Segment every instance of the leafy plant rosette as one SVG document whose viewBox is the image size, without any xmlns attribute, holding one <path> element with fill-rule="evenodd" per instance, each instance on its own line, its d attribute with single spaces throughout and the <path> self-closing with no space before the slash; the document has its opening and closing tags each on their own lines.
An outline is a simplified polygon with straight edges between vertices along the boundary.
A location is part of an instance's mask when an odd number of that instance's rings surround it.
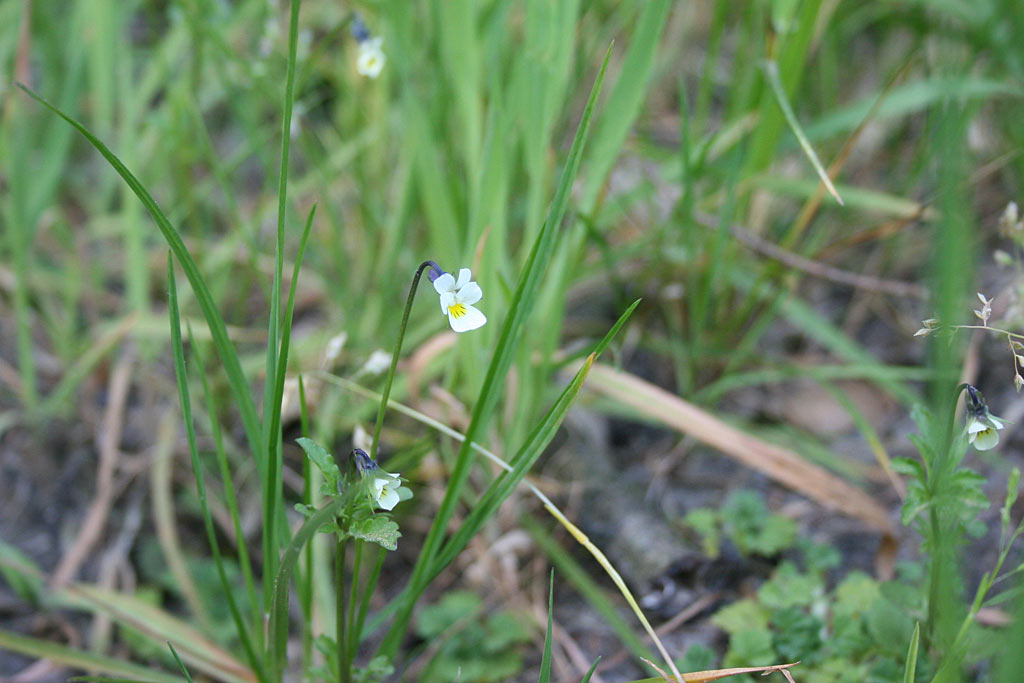
<svg viewBox="0 0 1024 683">
<path fill-rule="evenodd" d="M 386 550 L 395 551 L 400 533 L 397 523 L 391 520 L 389 513 L 398 503 L 413 498 L 413 492 L 404 486 L 399 475 L 384 471 L 362 449 L 354 449 L 351 454 L 351 465 L 343 472 L 333 457 L 324 447 L 305 437 L 296 440 L 311 462 L 322 473 L 321 493 L 329 498 L 352 492 L 334 519 L 323 524 L 318 531 L 336 534 L 339 541 L 350 538 L 376 543 Z M 310 519 L 317 511 L 315 507 L 299 503 L 294 508 Z"/>
<path fill-rule="evenodd" d="M 904 680 L 906 647 L 916 627 L 911 614 L 920 608 L 915 602 L 918 592 L 903 581 L 880 582 L 860 571 L 849 572 L 831 591 L 826 589 L 825 566 L 818 564 L 805 550 L 804 569 L 792 560 L 784 560 L 754 596 L 729 604 L 714 615 L 711 621 L 729 635 L 729 644 L 722 665 L 731 667 L 781 659 L 801 661 L 801 682 L 806 683 L 898 682 Z M 923 656 L 916 666 L 917 680 L 927 680 L 931 669 Z M 912 573 L 916 566 L 907 566 L 906 571 Z"/>
</svg>

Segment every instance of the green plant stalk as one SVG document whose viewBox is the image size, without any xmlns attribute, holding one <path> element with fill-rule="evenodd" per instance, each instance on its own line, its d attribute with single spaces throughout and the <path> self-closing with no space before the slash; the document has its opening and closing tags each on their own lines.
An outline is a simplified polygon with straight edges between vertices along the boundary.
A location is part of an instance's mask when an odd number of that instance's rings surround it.
<svg viewBox="0 0 1024 683">
<path fill-rule="evenodd" d="M 351 661 L 348 655 L 346 628 L 347 611 L 346 604 L 345 575 L 345 564 L 347 545 L 346 539 L 337 540 L 335 556 L 335 586 L 336 608 L 336 632 L 335 645 L 339 675 L 339 682 L 344 683 L 351 683 Z"/>
<path fill-rule="evenodd" d="M 369 609 L 369 605 L 380 575 L 383 563 L 387 553 L 382 549 L 378 548 L 376 551 L 376 559 L 373 571 L 371 574 L 367 583 L 367 587 L 363 589 L 355 628 L 353 629 L 350 637 L 351 643 L 351 651 L 355 654 L 361 639 L 365 622 Z"/>
<path fill-rule="evenodd" d="M 267 681 L 266 676 L 260 664 L 260 660 L 234 597 L 233 589 L 225 571 L 207 498 L 204 475 L 199 457 L 186 374 L 172 254 L 168 253 L 169 313 L 175 372 L 193 470 L 197 488 L 197 493 L 205 529 L 218 573 L 236 629 L 250 664 L 260 681 Z"/>
<path fill-rule="evenodd" d="M 948 102 L 933 110 L 929 118 L 933 137 L 930 141 L 937 174 L 939 200 L 936 206 L 941 216 L 934 235 L 930 267 L 933 314 L 940 320 L 954 320 L 972 290 L 972 270 L 975 245 L 966 193 L 968 174 L 963 165 L 966 152 L 967 117 L 961 103 Z M 940 506 L 931 506 L 928 519 L 930 555 L 928 569 L 929 609 L 926 622 L 925 641 L 931 650 L 944 652 L 947 659 L 962 661 L 962 657 L 950 648 L 966 609 L 959 595 L 961 589 L 957 547 L 961 539 L 951 518 L 956 512 Z M 956 465 L 952 448 L 956 405 L 961 387 L 957 378 L 962 360 L 961 349 L 948 340 L 933 339 L 929 347 L 930 365 L 936 369 L 934 379 L 928 388 L 932 415 L 946 415 L 946 423 L 935 426 L 941 439 L 933 443 L 934 461 L 927 477 L 927 490 L 933 500 L 941 500 L 949 489 Z M 952 667 L 952 662 L 946 661 L 943 666 Z"/>
<path fill-rule="evenodd" d="M 359 639 L 359 634 L 356 625 L 356 606 L 358 602 L 360 577 L 364 543 L 363 539 L 354 539 L 355 550 L 348 604 L 347 625 L 348 623 L 347 639 L 338 639 L 338 646 L 348 651 L 348 658 L 349 662 L 355 662 Z"/>
<path fill-rule="evenodd" d="M 311 540 L 319 529 L 336 517 L 341 510 L 352 501 L 359 487 L 351 486 L 344 493 L 329 500 L 307 520 L 292 538 L 283 554 L 275 580 L 268 627 L 268 647 L 272 673 L 276 680 L 280 680 L 286 659 L 288 620 L 288 606 L 291 577 L 303 546 Z"/>
<path fill-rule="evenodd" d="M 1009 554 L 1012 543 L 1024 528 L 1020 526 L 1001 548 L 995 567 L 990 572 L 986 572 L 980 581 L 970 608 L 963 620 L 950 648 L 951 652 L 956 652 L 965 646 L 964 642 L 969 632 L 969 628 L 983 605 L 986 595 L 1000 578 L 999 576 L 1003 565 Z M 953 680 L 955 672 L 951 666 L 949 671 L 944 666 L 937 673 L 933 681 Z M 955 662 L 954 658 L 949 658 L 949 661 Z"/>
<path fill-rule="evenodd" d="M 290 130 L 293 108 L 300 0 L 291 0 L 289 48 L 281 139 L 281 149 L 278 191 L 278 210 L 275 255 L 275 267 L 270 300 L 264 393 L 263 443 L 266 463 L 263 496 L 264 513 L 262 534 L 263 566 L 267 575 L 276 574 L 278 558 L 277 532 L 280 524 L 278 508 L 283 498 L 281 477 L 282 453 L 280 426 L 281 396 L 283 392 L 284 369 L 287 364 L 287 343 L 283 338 L 279 340 L 280 328 L 281 286 L 283 278 L 283 260 L 290 144 Z M 264 604 L 268 605 L 272 596 L 272 586 L 264 581 Z M 290 287 L 293 293 L 297 283 L 293 280 Z M 285 331 L 290 327 L 290 322 L 284 321 Z"/>
<path fill-rule="evenodd" d="M 312 662 L 312 645 L 313 641 L 312 626 L 312 604 L 314 589 L 313 543 L 305 545 L 304 554 L 304 574 L 298 588 L 299 596 L 303 618 L 303 632 L 302 637 L 304 665 L 308 668 Z M 302 374 L 298 378 L 301 431 L 304 436 L 309 436 L 309 420 L 306 396 Z M 312 504 L 312 468 L 309 458 L 303 458 L 303 484 L 302 503 L 308 506 Z"/>
<path fill-rule="evenodd" d="M 369 455 L 371 459 L 376 460 L 379 443 L 379 439 L 384 417 L 394 378 L 411 311 L 418 285 L 424 271 L 430 267 L 438 267 L 431 261 L 424 261 L 417 269 L 414 275 L 401 321 L 399 331 L 388 372 L 385 381 L 374 429 L 371 449 Z"/>
</svg>

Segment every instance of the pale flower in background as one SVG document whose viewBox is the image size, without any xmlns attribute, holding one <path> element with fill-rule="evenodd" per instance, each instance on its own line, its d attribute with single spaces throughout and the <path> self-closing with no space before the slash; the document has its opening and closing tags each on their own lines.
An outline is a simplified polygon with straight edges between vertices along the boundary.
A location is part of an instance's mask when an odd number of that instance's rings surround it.
<svg viewBox="0 0 1024 683">
<path fill-rule="evenodd" d="M 370 434 L 365 430 L 361 424 L 357 423 L 355 426 L 353 433 L 353 448 L 367 452 L 371 449 L 372 441 Z"/>
<path fill-rule="evenodd" d="M 347 341 L 347 332 L 342 332 L 329 340 L 325 349 L 325 360 L 327 365 L 331 366 L 336 362 L 341 352 Z"/>
<path fill-rule="evenodd" d="M 373 375 L 378 375 L 388 370 L 391 364 L 392 358 L 392 354 L 380 349 L 372 352 L 362 368 L 363 372 Z"/>
<path fill-rule="evenodd" d="M 434 288 L 440 296 L 440 304 L 442 312 L 448 316 L 450 325 L 455 332 L 463 332 L 476 329 L 486 324 L 486 318 L 482 312 L 477 309 L 473 305 L 482 299 L 482 290 L 476 282 L 471 281 L 471 271 L 467 268 L 461 268 L 457 280 L 449 273 L 443 273 L 433 281 Z"/>
<path fill-rule="evenodd" d="M 993 300 L 991 299 L 987 299 L 982 293 L 978 292 L 977 295 L 982 304 L 982 308 L 974 310 L 975 315 L 981 320 L 983 325 L 987 327 L 992 311 L 991 305 Z"/>
<path fill-rule="evenodd" d="M 380 74 L 386 62 L 386 58 L 382 48 L 382 37 L 372 37 L 359 42 L 356 66 L 359 74 L 375 80 Z"/>
</svg>

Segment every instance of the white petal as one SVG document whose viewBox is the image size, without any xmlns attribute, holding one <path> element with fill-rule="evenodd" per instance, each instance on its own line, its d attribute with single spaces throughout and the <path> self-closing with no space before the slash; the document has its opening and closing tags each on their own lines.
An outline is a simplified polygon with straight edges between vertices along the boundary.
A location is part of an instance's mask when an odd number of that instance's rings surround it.
<svg viewBox="0 0 1024 683">
<path fill-rule="evenodd" d="M 456 300 L 460 303 L 468 305 L 474 304 L 482 299 L 482 291 L 479 285 L 475 282 L 470 282 L 460 288 L 456 296 Z"/>
<path fill-rule="evenodd" d="M 456 290 L 460 289 L 470 282 L 471 278 L 471 273 L 470 269 L 466 268 L 461 268 L 459 271 L 458 279 L 455 286 Z"/>
<path fill-rule="evenodd" d="M 456 318 L 449 313 L 449 321 L 452 328 L 455 332 L 463 332 L 477 329 L 486 323 L 486 318 L 483 313 L 476 308 L 470 305 L 465 305 L 466 311 L 461 317 Z"/>
<path fill-rule="evenodd" d="M 978 419 L 972 419 L 968 425 L 967 430 L 969 434 L 975 434 L 984 430 L 988 429 L 988 426 Z"/>
<path fill-rule="evenodd" d="M 992 449 L 998 444 L 999 440 L 998 430 L 990 429 L 972 435 L 971 442 L 975 449 L 982 451 Z"/>
<path fill-rule="evenodd" d="M 440 304 L 442 313 L 446 315 L 449 311 L 449 307 L 455 303 L 456 295 L 452 292 L 443 292 L 440 296 Z"/>
<path fill-rule="evenodd" d="M 455 285 L 455 278 L 449 273 L 444 273 L 433 281 L 433 285 L 438 294 L 443 294 L 446 292 L 454 292 L 456 288 Z"/>
<path fill-rule="evenodd" d="M 379 498 L 377 502 L 379 507 L 385 510 L 390 511 L 401 501 L 396 489 L 391 488 L 387 488 Z"/>
</svg>

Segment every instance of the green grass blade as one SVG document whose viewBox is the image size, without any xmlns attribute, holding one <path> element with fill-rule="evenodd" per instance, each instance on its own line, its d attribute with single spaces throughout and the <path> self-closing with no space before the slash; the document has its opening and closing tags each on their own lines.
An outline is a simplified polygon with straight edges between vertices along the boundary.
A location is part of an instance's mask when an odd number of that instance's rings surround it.
<svg viewBox="0 0 1024 683">
<path fill-rule="evenodd" d="M 32 657 L 46 659 L 60 665 L 86 670 L 100 671 L 117 676 L 119 680 L 141 680 L 153 683 L 180 683 L 180 677 L 117 659 L 79 650 L 49 641 L 13 633 L 5 630 L 0 630 L 0 648 Z"/>
<path fill-rule="evenodd" d="M 903 683 L 915 683 L 916 667 L 918 655 L 920 631 L 920 623 L 917 622 L 909 645 L 905 663 L 903 678 Z"/>
<path fill-rule="evenodd" d="M 234 596 L 234 591 L 225 571 L 213 521 L 208 502 L 203 471 L 199 456 L 185 366 L 184 352 L 181 334 L 181 326 L 172 255 L 168 253 L 169 316 L 170 322 L 171 341 L 177 385 L 190 453 L 202 518 L 220 581 L 240 640 L 250 665 L 258 674 L 262 680 L 260 661 Z"/>
<path fill-rule="evenodd" d="M 167 644 L 170 651 L 185 678 L 188 683 L 192 683 L 193 680 L 185 665 L 179 656 L 172 643 L 168 640 Z"/>
<path fill-rule="evenodd" d="M 381 647 L 382 654 L 393 657 L 406 630 L 415 602 L 428 583 L 428 576 L 457 502 L 462 495 L 473 458 L 471 444 L 483 431 L 495 408 L 516 350 L 522 328 L 530 314 L 552 251 L 557 231 L 564 217 L 573 183 L 578 171 L 593 112 L 611 53 L 609 48 L 591 93 L 572 144 L 566 164 L 547 218 L 535 242 L 520 278 L 466 432 L 466 440 L 460 448 L 445 495 L 413 569 L 408 585 L 410 589 Z"/>
<path fill-rule="evenodd" d="M 145 187 L 117 157 L 82 124 L 50 103 L 23 84 L 17 85 L 31 97 L 79 131 L 106 160 L 130 187 L 149 212 L 187 277 L 209 327 L 217 351 L 229 380 L 252 453 L 260 461 L 262 439 L 256 408 L 239 361 L 238 355 L 228 335 L 224 321 L 217 309 L 216 304 L 196 264 L 177 231 Z"/>
<path fill-rule="evenodd" d="M 284 377 L 283 367 L 287 361 L 287 343 L 281 338 L 279 354 L 278 348 L 282 322 L 280 318 L 285 226 L 287 207 L 287 188 L 291 137 L 290 132 L 293 107 L 298 36 L 298 23 L 301 0 L 292 0 L 290 6 L 289 45 L 283 115 L 282 120 L 274 274 L 271 292 L 266 355 L 263 415 L 263 445 L 267 466 L 264 471 L 263 504 L 264 508 L 262 541 L 264 569 L 267 575 L 276 574 L 278 551 L 279 509 L 282 503 L 280 416 Z M 264 603 L 269 604 L 272 588 L 269 582 L 264 582 Z M 296 285 L 294 280 L 291 285 L 293 293 Z"/>
<path fill-rule="evenodd" d="M 600 655 L 594 662 L 581 680 L 581 683 L 588 683 L 593 675 L 601 659 Z"/>
<path fill-rule="evenodd" d="M 780 79 L 778 65 L 774 60 L 768 60 L 764 66 L 766 78 L 773 92 L 787 122 L 812 166 L 826 188 L 841 206 L 844 203 L 804 132 L 790 104 Z"/>
<path fill-rule="evenodd" d="M 549 599 L 546 630 L 541 664 L 540 666 L 539 683 L 549 683 L 550 679 L 552 652 L 553 630 L 553 592 L 554 570 L 553 568 L 550 573 L 549 588 Z"/>
</svg>

